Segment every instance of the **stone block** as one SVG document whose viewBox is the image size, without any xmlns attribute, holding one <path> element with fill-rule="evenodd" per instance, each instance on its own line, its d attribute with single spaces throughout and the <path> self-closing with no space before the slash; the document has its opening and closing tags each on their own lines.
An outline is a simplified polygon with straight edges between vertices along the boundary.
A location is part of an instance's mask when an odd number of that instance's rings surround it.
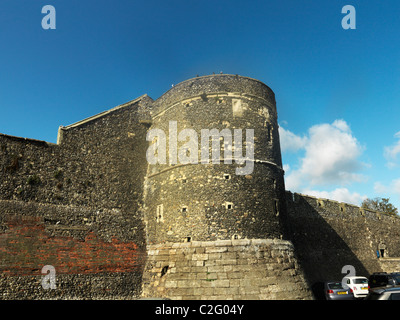
<svg viewBox="0 0 400 320">
<path fill-rule="evenodd" d="M 238 239 L 236 240 L 232 240 L 232 246 L 247 246 L 251 244 L 251 240 L 247 239 Z"/>
<path fill-rule="evenodd" d="M 237 287 L 232 287 L 234 288 L 228 287 L 218 287 L 214 288 L 214 295 L 223 295 L 225 296 L 239 294 L 239 288 Z M 225 301 L 225 298 L 224 299 Z"/>
<path fill-rule="evenodd" d="M 148 250 L 147 252 L 148 256 L 153 256 L 158 255 L 159 250 L 151 249 L 153 250 Z"/>
<path fill-rule="evenodd" d="M 207 272 L 206 275 L 207 273 L 207 280 L 216 280 L 218 277 L 217 273 L 214 272 L 214 273 Z"/>
<path fill-rule="evenodd" d="M 216 246 L 214 247 L 218 247 L 222 246 L 225 247 L 232 246 L 232 240 L 218 240 L 216 241 L 215 241 L 214 245 Z"/>
<path fill-rule="evenodd" d="M 243 300 L 260 300 L 260 295 L 258 294 L 246 294 L 243 296 Z"/>
<path fill-rule="evenodd" d="M 206 247 L 206 253 L 220 253 L 227 252 L 228 250 L 228 248 L 226 247 Z"/>
<path fill-rule="evenodd" d="M 245 295 L 257 295 L 261 292 L 260 291 L 258 287 L 246 286 L 242 285 L 238 287 L 239 291 L 240 294 Z"/>
<path fill-rule="evenodd" d="M 223 259 L 221 260 L 216 260 L 216 264 L 217 266 L 220 265 L 235 265 L 237 264 L 237 260 L 235 259 Z"/>
<path fill-rule="evenodd" d="M 156 258 L 157 261 L 167 261 L 171 258 L 170 257 L 167 253 L 166 255 L 157 255 Z"/>
<path fill-rule="evenodd" d="M 210 288 L 201 288 L 204 290 L 203 293 L 204 296 L 212 296 L 214 293 L 214 288 L 208 287 Z"/>
<path fill-rule="evenodd" d="M 216 280 L 210 280 L 206 279 L 204 280 L 200 280 L 199 285 L 200 283 L 200 287 L 205 288 L 211 288 L 212 286 L 212 282 Z"/>
<path fill-rule="evenodd" d="M 270 239 L 252 239 L 251 241 L 251 245 L 254 246 L 269 246 L 273 244 L 274 244 L 274 240 Z"/>
<path fill-rule="evenodd" d="M 209 253 L 208 258 L 210 260 L 214 260 L 221 259 L 222 255 L 222 253 Z"/>
<path fill-rule="evenodd" d="M 252 266 L 245 264 L 241 265 L 232 265 L 232 271 L 235 272 L 250 272 L 254 270 L 254 266 L 253 268 Z"/>
<path fill-rule="evenodd" d="M 196 266 L 204 266 L 204 261 L 196 261 Z"/>
<path fill-rule="evenodd" d="M 178 282 L 177 281 L 173 281 L 169 280 L 165 282 L 165 288 L 176 288 L 178 286 Z"/>
<path fill-rule="evenodd" d="M 177 287 L 179 288 L 173 288 L 169 289 L 168 294 L 168 295 L 172 297 L 175 296 L 181 296 L 185 298 L 188 295 L 193 295 L 194 293 L 194 288 L 181 288 Z"/>
<path fill-rule="evenodd" d="M 205 252 L 205 248 L 203 247 L 198 247 L 195 249 L 195 253 L 198 254 L 204 254 Z"/>
<path fill-rule="evenodd" d="M 217 288 L 215 287 L 222 288 L 228 288 L 229 286 L 229 280 L 214 280 L 216 281 L 212 281 L 212 287 Z"/>
<path fill-rule="evenodd" d="M 191 241 L 191 246 L 197 248 L 195 249 L 202 247 L 204 242 L 202 241 Z"/>
<path fill-rule="evenodd" d="M 178 260 L 180 261 L 176 261 L 175 264 L 176 268 L 182 269 L 180 268 L 184 267 L 189 267 L 189 261 L 185 260 Z"/>
<path fill-rule="evenodd" d="M 220 273 L 218 273 L 217 276 L 219 280 L 226 279 L 228 279 L 227 274 L 224 272 Z"/>
<path fill-rule="evenodd" d="M 204 266 L 208 267 L 211 266 L 215 266 L 216 264 L 216 260 L 209 260 L 211 259 L 204 261 Z"/>
<path fill-rule="evenodd" d="M 195 280 L 178 280 L 177 283 L 177 287 L 180 288 L 192 288 L 196 287 L 197 283 L 197 281 Z"/>
<path fill-rule="evenodd" d="M 240 279 L 230 278 L 229 279 L 229 283 L 230 287 L 239 287 L 240 285 Z"/>
<path fill-rule="evenodd" d="M 208 273 L 206 272 L 198 272 L 200 273 L 195 273 L 196 277 L 196 279 L 201 280 L 207 279 Z"/>
<path fill-rule="evenodd" d="M 208 260 L 208 254 L 193 254 L 192 256 L 192 260 Z"/>
<path fill-rule="evenodd" d="M 237 259 L 239 255 L 238 253 L 234 252 L 224 252 L 226 253 L 222 253 L 222 258 L 225 259 Z"/>
<path fill-rule="evenodd" d="M 194 266 L 190 268 L 188 272 L 197 273 L 208 272 L 208 267 L 204 266 Z"/>
<path fill-rule="evenodd" d="M 224 272 L 229 272 L 233 270 L 233 266 L 231 265 L 224 265 L 223 268 Z"/>
<path fill-rule="evenodd" d="M 228 279 L 238 279 L 243 278 L 244 275 L 240 272 L 236 272 L 230 271 L 232 272 L 227 272 L 227 275 Z"/>
<path fill-rule="evenodd" d="M 186 273 L 178 272 L 180 273 L 175 273 L 168 275 L 169 280 L 188 280 L 195 279 L 195 276 L 196 274 L 185 272 Z"/>
<path fill-rule="evenodd" d="M 217 273 L 224 272 L 224 267 L 222 266 L 218 266 L 219 265 L 215 266 L 211 266 L 207 267 L 207 271 L 211 273 L 215 273 L 213 272 Z"/>
<path fill-rule="evenodd" d="M 160 250 L 156 250 L 158 251 L 157 256 L 169 256 L 169 251 L 171 250 L 165 249 L 158 249 Z"/>
</svg>

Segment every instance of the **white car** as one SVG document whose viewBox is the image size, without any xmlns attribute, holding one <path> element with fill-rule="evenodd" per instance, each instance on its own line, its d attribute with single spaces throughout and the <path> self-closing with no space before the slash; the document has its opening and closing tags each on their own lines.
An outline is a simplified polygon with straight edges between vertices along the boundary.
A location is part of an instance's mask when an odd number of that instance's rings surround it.
<svg viewBox="0 0 400 320">
<path fill-rule="evenodd" d="M 344 277 L 342 283 L 345 284 L 351 289 L 353 293 L 355 298 L 364 298 L 368 295 L 369 291 L 368 280 L 366 277 L 360 276 L 347 276 L 349 277 Z"/>
</svg>

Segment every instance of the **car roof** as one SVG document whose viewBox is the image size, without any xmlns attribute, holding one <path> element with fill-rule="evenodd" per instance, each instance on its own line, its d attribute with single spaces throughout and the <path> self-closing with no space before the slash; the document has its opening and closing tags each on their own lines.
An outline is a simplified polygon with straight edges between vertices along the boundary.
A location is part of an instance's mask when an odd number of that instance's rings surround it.
<svg viewBox="0 0 400 320">
<path fill-rule="evenodd" d="M 366 277 L 362 276 L 346 276 L 343 278 L 354 279 L 368 279 Z"/>
<path fill-rule="evenodd" d="M 394 286 L 392 287 L 378 287 L 371 289 L 373 291 L 379 294 L 382 294 L 384 292 L 393 292 L 391 291 L 398 292 L 396 291 L 400 292 L 400 286 Z"/>
<path fill-rule="evenodd" d="M 382 273 L 373 273 L 371 276 L 371 277 L 376 276 L 385 276 L 389 275 L 389 274 L 385 272 L 380 272 Z"/>
</svg>

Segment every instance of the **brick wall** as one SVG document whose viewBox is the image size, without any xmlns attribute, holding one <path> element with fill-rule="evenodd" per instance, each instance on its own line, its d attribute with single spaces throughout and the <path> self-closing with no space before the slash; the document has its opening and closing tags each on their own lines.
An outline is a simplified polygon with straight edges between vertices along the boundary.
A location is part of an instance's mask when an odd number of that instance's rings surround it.
<svg viewBox="0 0 400 320">
<path fill-rule="evenodd" d="M 81 298 L 134 298 L 140 294 L 141 282 L 145 256 L 145 250 L 139 247 L 131 237 L 121 227 L 121 237 L 115 232 L 111 233 L 101 226 L 106 223 L 111 230 L 122 221 L 122 214 L 115 210 L 105 210 L 101 212 L 88 208 L 47 204 L 42 204 L 0 200 L 0 225 L 3 232 L 0 233 L 0 299 Z M 55 267 L 56 277 L 56 290 L 44 290 L 41 284 L 43 276 L 41 270 L 46 264 Z"/>
</svg>

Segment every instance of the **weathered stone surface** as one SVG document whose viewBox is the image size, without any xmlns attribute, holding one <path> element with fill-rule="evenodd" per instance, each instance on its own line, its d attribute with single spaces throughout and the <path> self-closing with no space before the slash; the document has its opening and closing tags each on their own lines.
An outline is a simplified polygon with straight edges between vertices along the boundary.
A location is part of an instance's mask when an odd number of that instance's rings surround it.
<svg viewBox="0 0 400 320">
<path fill-rule="evenodd" d="M 218 247 L 230 247 L 233 241 L 246 241 L 242 238 L 280 238 L 283 233 L 280 217 L 285 215 L 284 186 L 282 164 L 280 152 L 277 116 L 274 92 L 264 84 L 254 79 L 232 75 L 216 75 L 195 78 L 183 82 L 175 86 L 154 102 L 152 113 L 153 122 L 150 129 L 161 129 L 170 138 L 171 122 L 176 123 L 177 134 L 184 129 L 191 129 L 198 134 L 198 152 L 199 158 L 197 164 L 183 164 L 179 162 L 171 166 L 170 161 L 149 165 L 145 182 L 144 211 L 149 243 L 153 244 L 161 242 L 181 242 L 188 238 L 192 241 L 215 241 L 215 248 L 205 253 L 218 252 Z M 248 176 L 236 174 L 237 163 L 224 163 L 225 151 L 221 149 L 220 156 L 222 160 L 218 165 L 201 163 L 201 151 L 209 150 L 209 161 L 212 155 L 211 140 L 204 146 L 201 142 L 202 130 L 225 130 L 231 132 L 232 142 L 232 149 L 234 129 L 241 130 L 243 143 L 246 141 L 246 129 L 254 130 L 254 169 Z M 154 218 L 161 209 L 162 219 Z"/>
<path fill-rule="evenodd" d="M 334 201 L 285 192 L 275 99 L 273 91 L 258 80 L 232 75 L 214 75 L 190 79 L 175 86 L 155 101 L 146 95 L 107 111 L 65 127 L 60 127 L 57 144 L 0 134 L 0 299 L 134 299 L 143 294 L 181 299 L 301 299 L 309 297 L 308 289 L 314 282 L 342 278 L 342 266 L 354 265 L 357 275 L 367 276 L 373 272 L 386 271 L 399 271 L 400 218 Z M 254 171 L 245 175 L 237 175 L 238 164 L 223 163 L 225 146 L 221 146 L 221 164 L 147 163 L 146 152 L 151 142 L 146 139 L 149 129 L 158 128 L 169 134 L 170 121 L 177 121 L 177 130 L 192 129 L 200 135 L 202 129 L 232 130 L 241 129 L 245 140 L 244 129 L 254 129 Z M 57 273 L 57 290 L 44 290 L 40 284 L 41 268 L 45 265 L 54 265 Z M 198 152 L 212 150 L 210 144 Z M 377 255 L 382 249 L 385 257 L 378 259 Z"/>
<path fill-rule="evenodd" d="M 296 258 L 290 242 L 282 240 L 271 241 L 267 239 L 257 239 L 249 241 L 225 242 L 228 247 L 223 247 L 221 241 L 209 241 L 207 247 L 203 241 L 201 247 L 207 252 L 209 248 L 226 248 L 233 246 L 237 249 L 233 252 L 225 250 L 216 254 L 208 254 L 202 256 L 210 266 L 202 268 L 195 267 L 179 268 L 172 268 L 164 275 L 166 283 L 158 282 L 160 271 L 150 267 L 158 260 L 158 256 L 154 254 L 148 257 L 147 266 L 144 272 L 144 280 L 143 293 L 145 297 L 149 296 L 166 297 L 174 299 L 274 299 L 279 295 L 280 299 L 311 299 L 312 295 L 305 280 L 301 269 L 293 264 Z M 179 256 L 179 252 L 185 250 L 185 245 L 180 248 L 178 244 L 173 244 L 177 254 L 171 254 L 165 263 L 177 265 L 182 261 L 193 261 L 199 258 L 199 254 L 193 253 Z M 285 255 L 289 256 L 292 262 L 286 261 L 277 262 L 272 253 L 277 250 L 277 255 L 282 256 L 281 248 L 285 248 Z M 254 257 L 261 250 L 271 253 L 259 258 Z M 284 275 L 285 270 L 295 268 L 296 273 Z M 181 290 L 177 292 L 168 289 L 176 284 Z M 268 266 L 273 266 L 275 272 L 269 273 Z M 152 252 L 156 252 L 150 244 L 148 249 Z M 256 264 L 250 259 L 253 254 Z M 196 246 L 192 244 L 192 248 L 199 248 L 200 244 Z M 246 255 L 246 259 L 240 257 Z M 176 282 L 176 279 L 183 279 Z M 191 275 L 190 280 L 187 275 Z M 222 260 L 226 263 L 221 264 Z M 218 263 L 210 263 L 214 261 Z M 162 255 L 163 262 L 165 261 Z"/>
<path fill-rule="evenodd" d="M 287 230 L 287 237 L 291 239 L 307 276 L 308 283 L 313 283 L 330 279 L 339 279 L 343 277 L 342 268 L 346 265 L 352 265 L 355 269 L 357 275 L 369 277 L 373 272 L 392 272 L 399 271 L 400 264 L 390 262 L 384 258 L 400 257 L 400 249 L 398 245 L 400 237 L 400 217 L 382 213 L 374 212 L 351 205 L 325 199 L 320 199 L 309 196 L 287 192 L 287 200 L 288 215 L 285 223 Z M 377 251 L 381 243 L 385 245 L 385 257 L 377 259 Z M 275 253 L 276 258 L 279 259 L 279 254 Z"/>
</svg>

